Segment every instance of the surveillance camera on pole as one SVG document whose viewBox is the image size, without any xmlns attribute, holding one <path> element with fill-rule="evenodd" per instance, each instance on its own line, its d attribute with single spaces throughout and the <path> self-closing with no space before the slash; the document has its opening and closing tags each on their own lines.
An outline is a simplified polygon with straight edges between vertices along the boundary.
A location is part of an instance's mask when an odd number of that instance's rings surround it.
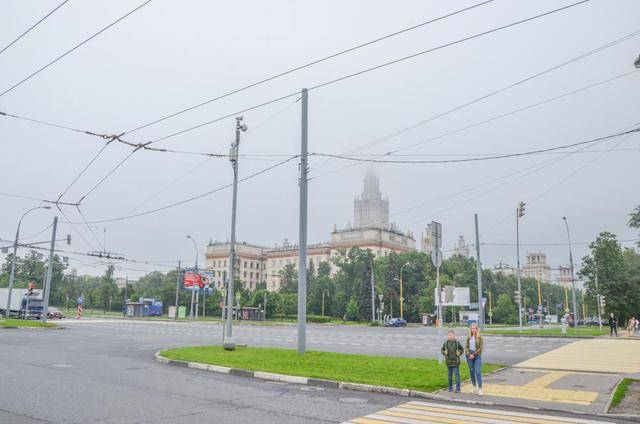
<svg viewBox="0 0 640 424">
<path fill-rule="evenodd" d="M 233 184 L 232 211 L 230 248 L 229 257 L 228 284 L 226 308 L 226 314 L 225 329 L 223 343 L 224 350 L 235 350 L 235 343 L 232 336 L 232 326 L 234 298 L 235 262 L 235 243 L 236 238 L 235 234 L 236 224 L 237 195 L 238 173 L 238 156 L 240 141 L 240 133 L 248 130 L 247 125 L 243 123 L 243 117 L 239 115 L 236 119 L 236 135 L 234 143 L 232 143 L 229 152 L 229 159 L 231 163 L 234 175 Z"/>
</svg>

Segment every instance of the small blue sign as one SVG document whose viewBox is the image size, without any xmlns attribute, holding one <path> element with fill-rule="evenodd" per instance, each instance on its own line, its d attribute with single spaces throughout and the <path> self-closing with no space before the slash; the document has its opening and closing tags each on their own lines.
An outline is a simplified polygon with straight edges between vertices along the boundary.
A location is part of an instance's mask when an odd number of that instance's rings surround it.
<svg viewBox="0 0 640 424">
<path fill-rule="evenodd" d="M 83 296 L 79 296 L 81 297 L 78 297 L 77 302 L 78 305 L 83 305 Z"/>
</svg>

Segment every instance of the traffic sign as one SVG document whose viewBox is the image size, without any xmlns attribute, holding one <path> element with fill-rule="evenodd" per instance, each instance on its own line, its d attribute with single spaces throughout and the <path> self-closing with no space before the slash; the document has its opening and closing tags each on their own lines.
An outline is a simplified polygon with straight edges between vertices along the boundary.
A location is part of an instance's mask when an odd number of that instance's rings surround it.
<svg viewBox="0 0 640 424">
<path fill-rule="evenodd" d="M 432 263 L 435 267 L 439 267 L 441 266 L 443 261 L 442 257 L 442 253 L 440 249 L 439 248 L 435 248 L 435 249 L 431 251 L 431 257 Z"/>
<path fill-rule="evenodd" d="M 83 305 L 83 296 L 79 296 L 77 299 L 77 304 L 79 305 Z"/>
<path fill-rule="evenodd" d="M 431 233 L 431 245 L 432 251 L 442 247 L 442 226 L 440 222 L 433 221 L 429 224 L 429 228 Z"/>
</svg>

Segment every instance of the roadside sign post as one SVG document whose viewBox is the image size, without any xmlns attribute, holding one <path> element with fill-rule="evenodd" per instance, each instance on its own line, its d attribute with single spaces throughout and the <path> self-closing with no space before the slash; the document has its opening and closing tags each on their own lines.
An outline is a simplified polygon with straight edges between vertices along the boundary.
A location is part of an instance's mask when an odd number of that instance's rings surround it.
<svg viewBox="0 0 640 424">
<path fill-rule="evenodd" d="M 431 259 L 433 264 L 436 268 L 436 286 L 438 299 L 437 300 L 438 337 L 439 342 L 442 342 L 442 330 L 443 326 L 442 317 L 442 296 L 440 284 L 440 267 L 442 264 L 442 255 L 441 250 L 442 242 L 442 227 L 440 223 L 433 221 L 430 223 L 431 237 Z M 443 361 L 442 355 L 438 355 L 438 363 L 441 365 Z"/>
</svg>

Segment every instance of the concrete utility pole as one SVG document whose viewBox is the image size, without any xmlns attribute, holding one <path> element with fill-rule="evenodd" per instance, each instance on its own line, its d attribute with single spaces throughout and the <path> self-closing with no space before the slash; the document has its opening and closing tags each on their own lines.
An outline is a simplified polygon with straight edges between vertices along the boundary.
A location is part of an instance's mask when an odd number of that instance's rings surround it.
<svg viewBox="0 0 640 424">
<path fill-rule="evenodd" d="M 596 297 L 598 309 L 598 315 L 599 329 L 602 330 L 602 316 L 601 305 L 602 305 L 601 301 L 601 297 L 599 293 L 598 286 L 598 281 L 597 264 L 596 266 L 595 281 Z"/>
<path fill-rule="evenodd" d="M 519 231 L 519 220 L 524 216 L 525 208 L 525 202 L 519 202 L 516 211 L 516 236 L 517 258 L 517 274 L 518 296 L 517 295 L 518 303 L 519 329 L 522 330 L 522 300 L 521 277 L 520 254 Z"/>
<path fill-rule="evenodd" d="M 175 313 L 174 320 L 178 320 L 179 297 L 179 292 L 181 277 L 181 262 L 179 259 L 178 264 L 177 272 L 176 285 L 175 308 Z"/>
<path fill-rule="evenodd" d="M 572 301 L 574 314 L 574 318 L 573 325 L 575 329 L 579 318 L 578 311 L 576 305 L 576 294 L 574 274 L 574 266 L 572 254 L 572 250 L 570 234 L 567 218 L 563 217 L 565 223 L 568 240 L 570 259 L 571 278 L 572 288 Z"/>
<path fill-rule="evenodd" d="M 299 196 L 299 278 L 298 291 L 298 325 L 297 352 L 301 354 L 305 353 L 306 347 L 306 308 L 307 290 L 306 286 L 307 278 L 306 268 L 307 262 L 307 209 L 308 191 L 307 193 L 308 173 L 308 91 L 303 87 L 301 95 L 302 100 L 301 115 L 301 142 Z"/>
<path fill-rule="evenodd" d="M 223 348 L 226 350 L 235 350 L 235 345 L 232 334 L 232 325 L 234 298 L 235 265 L 236 223 L 237 195 L 238 173 L 238 154 L 240 142 L 240 131 L 245 132 L 248 128 L 246 124 L 242 123 L 243 117 L 239 115 L 236 120 L 235 142 L 230 145 L 229 158 L 233 171 L 233 184 L 232 207 L 231 231 L 227 293 L 225 331 L 223 339 Z"/>
<path fill-rule="evenodd" d="M 478 324 L 481 329 L 484 325 L 485 320 L 484 317 L 484 308 L 482 304 L 482 291 L 483 293 L 482 284 L 481 267 L 480 252 L 479 229 L 478 218 L 478 214 L 474 214 L 475 227 L 476 249 L 477 261 L 476 265 L 477 271 L 477 281 L 478 303 L 479 320 Z"/>
<path fill-rule="evenodd" d="M 371 268 L 371 274 L 370 278 L 371 288 L 371 301 L 372 319 L 372 323 L 376 321 L 375 314 L 375 288 L 374 271 L 374 267 L 372 258 L 367 254 L 367 257 L 369 260 Z"/>
<path fill-rule="evenodd" d="M 17 257 L 17 249 L 18 245 L 20 228 L 22 221 L 26 215 L 30 212 L 34 210 L 41 209 L 51 209 L 51 206 L 39 206 L 30 209 L 25 212 L 19 220 L 14 241 L 13 248 L 13 253 L 10 271 L 7 301 L 7 307 L 5 311 L 5 318 L 9 318 L 10 314 L 11 306 L 11 300 L 12 292 L 15 276 L 15 269 Z"/>
<path fill-rule="evenodd" d="M 43 311 L 41 318 L 42 323 L 47 323 L 48 307 L 53 268 L 53 261 L 55 245 L 55 239 L 56 235 L 58 218 L 55 216 L 53 222 L 52 237 L 51 241 L 50 250 L 49 261 L 47 271 L 46 282 L 46 286 L 44 294 Z"/>
</svg>

